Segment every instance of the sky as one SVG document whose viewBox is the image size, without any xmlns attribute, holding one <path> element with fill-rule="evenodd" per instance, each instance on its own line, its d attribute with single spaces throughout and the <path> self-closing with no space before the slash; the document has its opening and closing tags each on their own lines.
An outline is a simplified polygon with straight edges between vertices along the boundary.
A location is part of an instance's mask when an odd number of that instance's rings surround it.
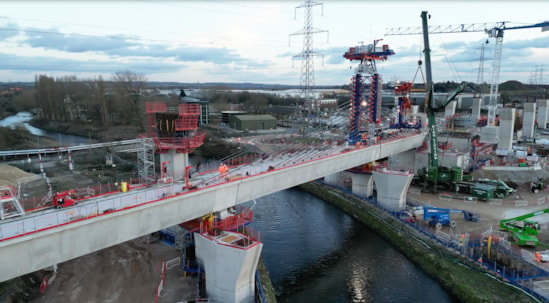
<svg viewBox="0 0 549 303">
<path fill-rule="evenodd" d="M 81 79 L 111 79 L 115 73 L 129 71 L 143 76 L 148 81 L 163 81 L 197 83 L 219 82 L 300 85 L 303 58 L 306 17 L 305 1 L 235 1 L 184 0 L 176 1 L 78 1 L 54 1 L 0 0 L 0 82 L 33 82 L 38 74 L 53 77 L 75 76 Z M 348 85 L 358 63 L 344 59 L 343 53 L 352 47 L 382 39 L 377 45 L 386 44 L 396 53 L 385 61 L 378 61 L 376 66 L 384 81 L 412 81 L 423 84 L 425 71 L 418 69 L 418 60 L 423 60 L 423 35 L 384 35 L 391 29 L 404 27 L 421 28 L 421 11 L 427 11 L 431 16 L 427 24 L 433 26 L 506 22 L 507 27 L 529 25 L 549 20 L 549 1 L 459 1 L 327 0 L 314 2 L 311 11 L 312 37 L 314 85 Z M 485 45 L 482 80 L 490 84 L 495 41 L 483 32 L 429 34 L 434 82 L 451 81 L 478 81 L 482 49 Z M 543 32 L 539 28 L 505 30 L 499 81 L 516 80 L 526 83 L 547 84 L 549 79 L 549 31 Z"/>
</svg>

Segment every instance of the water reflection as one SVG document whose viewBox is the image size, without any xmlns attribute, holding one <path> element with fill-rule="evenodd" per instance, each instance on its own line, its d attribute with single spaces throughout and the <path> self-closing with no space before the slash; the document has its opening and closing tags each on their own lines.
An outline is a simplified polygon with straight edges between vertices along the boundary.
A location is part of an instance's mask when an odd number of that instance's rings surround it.
<svg viewBox="0 0 549 303">
<path fill-rule="evenodd" d="M 340 210 L 308 194 L 295 189 L 288 189 L 257 199 L 257 204 L 254 209 L 254 220 L 250 226 L 261 233 L 261 238 L 264 244 L 262 255 L 263 260 L 268 269 L 279 302 L 313 302 L 317 303 L 348 302 L 358 303 L 381 302 L 425 302 L 425 297 L 434 302 L 456 302 L 432 279 L 383 239 L 362 224 Z"/>
<path fill-rule="evenodd" d="M 91 142 L 90 138 L 83 137 L 81 136 L 69 135 L 56 132 L 43 130 L 35 127 L 27 123 L 35 117 L 31 113 L 27 112 L 20 112 L 15 115 L 0 120 L 0 127 L 8 127 L 12 129 L 16 129 L 18 127 L 23 127 L 27 130 L 32 134 L 38 136 L 43 136 L 59 142 L 59 146 L 63 146 L 76 145 L 87 144 Z M 37 137 L 37 145 L 39 145 L 39 140 Z"/>
</svg>

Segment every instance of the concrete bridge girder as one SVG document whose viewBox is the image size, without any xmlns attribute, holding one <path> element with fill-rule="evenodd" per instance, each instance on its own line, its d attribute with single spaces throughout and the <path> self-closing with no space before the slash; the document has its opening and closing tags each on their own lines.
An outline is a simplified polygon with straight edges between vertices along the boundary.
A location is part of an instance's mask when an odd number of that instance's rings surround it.
<svg viewBox="0 0 549 303">
<path fill-rule="evenodd" d="M 56 264 L 143 236 L 174 225 L 191 220 L 216 211 L 221 211 L 239 204 L 338 172 L 386 157 L 390 155 L 418 147 L 423 143 L 426 134 L 422 133 L 405 138 L 365 148 L 356 149 L 352 146 L 349 151 L 317 160 L 303 163 L 257 175 L 181 194 L 128 209 L 107 214 L 14 238 L 0 242 L 0 260 L 11 260 L 3 262 L 0 274 L 0 282 L 26 274 Z"/>
</svg>

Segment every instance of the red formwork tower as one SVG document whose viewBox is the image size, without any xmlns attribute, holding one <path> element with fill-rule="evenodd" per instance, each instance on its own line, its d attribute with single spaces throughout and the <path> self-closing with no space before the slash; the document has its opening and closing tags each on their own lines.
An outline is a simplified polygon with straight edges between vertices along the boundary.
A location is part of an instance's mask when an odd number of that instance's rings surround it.
<svg viewBox="0 0 549 303">
<path fill-rule="evenodd" d="M 147 115 L 148 125 L 148 136 L 152 138 L 155 144 L 155 149 L 156 153 L 166 153 L 173 149 L 178 153 L 190 153 L 203 144 L 205 134 L 197 131 L 200 112 L 200 104 L 179 104 L 177 107 L 169 108 L 165 102 L 146 102 L 145 106 Z"/>
</svg>

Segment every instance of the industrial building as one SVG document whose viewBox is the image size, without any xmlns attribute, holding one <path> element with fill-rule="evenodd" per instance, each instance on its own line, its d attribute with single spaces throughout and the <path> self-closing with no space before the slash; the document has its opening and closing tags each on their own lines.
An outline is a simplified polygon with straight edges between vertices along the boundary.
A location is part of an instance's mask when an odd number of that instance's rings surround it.
<svg viewBox="0 0 549 303">
<path fill-rule="evenodd" d="M 239 130 L 263 130 L 276 129 L 276 118 L 270 115 L 264 115 L 234 115 L 230 117 L 229 122 L 229 127 Z"/>
</svg>

